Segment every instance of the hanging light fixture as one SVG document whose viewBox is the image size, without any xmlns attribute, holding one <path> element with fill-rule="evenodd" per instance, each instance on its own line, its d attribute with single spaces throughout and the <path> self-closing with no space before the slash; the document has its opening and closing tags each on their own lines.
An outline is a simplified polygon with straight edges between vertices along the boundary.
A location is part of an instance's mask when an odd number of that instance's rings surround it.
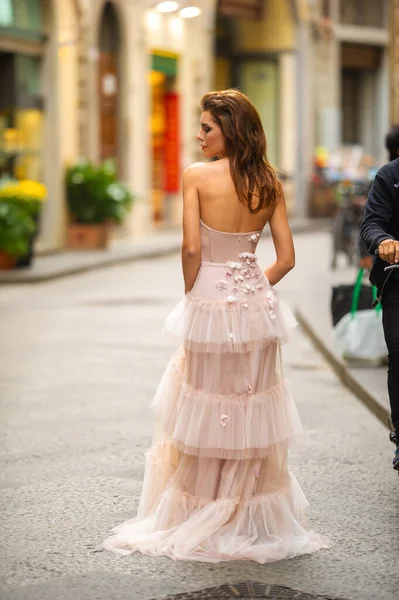
<svg viewBox="0 0 399 600">
<path fill-rule="evenodd" d="M 179 11 L 179 15 L 183 18 L 187 18 L 187 19 L 196 17 L 202 14 L 202 9 L 196 6 L 188 6 L 183 8 Z"/>
<path fill-rule="evenodd" d="M 169 13 L 177 11 L 180 7 L 179 2 L 178 2 L 170 0 L 169 1 L 165 1 L 158 3 L 155 7 L 158 12 L 165 13 Z"/>
</svg>

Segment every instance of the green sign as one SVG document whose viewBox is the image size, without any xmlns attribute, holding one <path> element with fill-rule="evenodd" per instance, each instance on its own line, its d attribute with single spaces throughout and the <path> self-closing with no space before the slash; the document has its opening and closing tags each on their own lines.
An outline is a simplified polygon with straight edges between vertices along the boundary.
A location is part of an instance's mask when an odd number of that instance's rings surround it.
<svg viewBox="0 0 399 600">
<path fill-rule="evenodd" d="M 159 54 L 152 54 L 152 70 L 161 72 L 168 76 L 176 76 L 177 72 L 177 60 L 176 58 L 163 55 Z"/>
</svg>

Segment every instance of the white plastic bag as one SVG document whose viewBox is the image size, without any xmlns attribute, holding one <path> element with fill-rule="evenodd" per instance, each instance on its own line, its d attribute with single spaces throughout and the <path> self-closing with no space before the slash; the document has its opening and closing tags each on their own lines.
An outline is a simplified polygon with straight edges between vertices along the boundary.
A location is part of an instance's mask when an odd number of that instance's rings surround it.
<svg viewBox="0 0 399 600">
<path fill-rule="evenodd" d="M 344 359 L 351 360 L 358 360 L 380 362 L 386 358 L 387 350 L 383 332 L 382 321 L 382 311 L 378 309 L 370 309 L 346 314 L 335 326 L 334 331 L 337 349 L 339 353 Z"/>
</svg>

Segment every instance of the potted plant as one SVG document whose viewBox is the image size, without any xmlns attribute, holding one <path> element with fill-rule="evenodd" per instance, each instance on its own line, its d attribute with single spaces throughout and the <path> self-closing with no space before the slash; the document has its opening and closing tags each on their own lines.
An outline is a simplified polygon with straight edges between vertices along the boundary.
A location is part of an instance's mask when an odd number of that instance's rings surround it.
<svg viewBox="0 0 399 600">
<path fill-rule="evenodd" d="M 9 206 L 14 206 L 31 218 L 34 226 L 31 232 L 25 252 L 18 255 L 15 266 L 21 267 L 30 266 L 33 256 L 34 242 L 39 233 L 40 217 L 43 202 L 47 199 L 47 190 L 45 186 L 37 181 L 29 180 L 15 180 L 9 179 L 1 181 L 0 188 L 0 205 L 5 203 Z"/>
<path fill-rule="evenodd" d="M 95 166 L 87 160 L 83 160 L 66 170 L 66 192 L 68 208 L 70 216 L 70 222 L 68 230 L 68 246 L 73 248 L 82 249 L 105 248 L 108 244 L 110 227 L 113 223 L 122 223 L 126 216 L 133 202 L 133 196 L 125 186 L 117 180 L 114 164 L 110 161 L 106 161 L 99 166 Z"/>
<path fill-rule="evenodd" d="M 30 240 L 35 230 L 35 223 L 32 216 L 27 213 L 27 211 L 13 203 L 3 199 L 0 203 L 0 270 L 15 268 L 18 258 L 27 254 L 29 248 Z"/>
</svg>

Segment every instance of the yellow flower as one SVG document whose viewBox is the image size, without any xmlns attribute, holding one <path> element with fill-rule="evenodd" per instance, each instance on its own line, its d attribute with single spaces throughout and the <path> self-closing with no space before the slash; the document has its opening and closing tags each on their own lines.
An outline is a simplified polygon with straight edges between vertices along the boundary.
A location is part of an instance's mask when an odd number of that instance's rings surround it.
<svg viewBox="0 0 399 600">
<path fill-rule="evenodd" d="M 28 201 L 39 201 L 41 202 L 45 200 L 47 196 L 47 188 L 39 182 L 31 180 L 22 180 L 14 183 L 7 184 L 0 188 L 0 198 L 19 198 Z"/>
</svg>

